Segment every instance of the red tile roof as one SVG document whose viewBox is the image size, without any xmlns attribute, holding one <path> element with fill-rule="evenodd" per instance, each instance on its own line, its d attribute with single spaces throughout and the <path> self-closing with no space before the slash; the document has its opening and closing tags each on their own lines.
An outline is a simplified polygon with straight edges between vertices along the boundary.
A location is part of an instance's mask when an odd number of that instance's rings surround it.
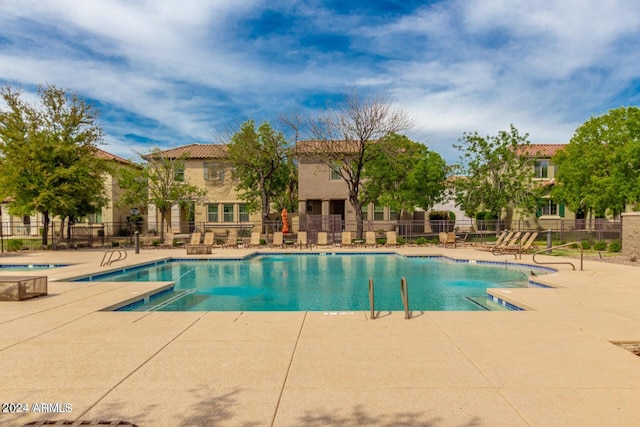
<svg viewBox="0 0 640 427">
<path fill-rule="evenodd" d="M 227 145 L 221 144 L 198 144 L 194 143 L 194 144 L 187 145 L 166 150 L 159 152 L 162 156 L 170 158 L 178 158 L 182 156 L 191 159 L 200 159 L 223 158 L 227 158 Z"/>
<path fill-rule="evenodd" d="M 549 158 L 556 154 L 556 152 L 566 147 L 566 144 L 530 144 L 525 151 L 523 148 L 523 153 L 536 156 L 542 158 Z"/>
<path fill-rule="evenodd" d="M 102 159 L 111 161 L 115 161 L 115 162 L 127 165 L 139 167 L 139 165 L 134 162 L 128 160 L 116 155 L 107 152 L 101 149 L 97 148 L 95 154 L 96 157 Z"/>
</svg>

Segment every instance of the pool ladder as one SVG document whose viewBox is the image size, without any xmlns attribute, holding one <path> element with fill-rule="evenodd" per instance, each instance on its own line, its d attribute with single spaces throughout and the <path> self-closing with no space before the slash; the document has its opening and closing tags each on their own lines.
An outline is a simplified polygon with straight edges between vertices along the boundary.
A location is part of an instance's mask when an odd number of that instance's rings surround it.
<svg viewBox="0 0 640 427">
<path fill-rule="evenodd" d="M 115 249 L 113 250 L 109 250 L 104 253 L 100 266 L 109 266 L 115 262 L 123 260 L 127 258 L 127 250 Z M 117 257 L 113 257 L 117 255 Z"/>
<path fill-rule="evenodd" d="M 408 286 L 405 277 L 402 277 L 400 283 L 400 289 L 405 315 L 405 319 L 411 319 L 411 313 L 409 309 L 408 290 Z M 371 320 L 375 320 L 376 316 L 375 314 L 374 295 L 374 281 L 371 276 L 369 279 L 369 291 L 370 313 Z"/>
</svg>

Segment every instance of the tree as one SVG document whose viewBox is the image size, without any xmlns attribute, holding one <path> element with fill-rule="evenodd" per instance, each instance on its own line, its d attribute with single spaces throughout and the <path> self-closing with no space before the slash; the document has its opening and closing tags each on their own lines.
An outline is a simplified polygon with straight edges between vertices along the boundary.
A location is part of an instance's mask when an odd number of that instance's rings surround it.
<svg viewBox="0 0 640 427">
<path fill-rule="evenodd" d="M 397 211 L 404 210 L 412 212 L 416 208 L 428 209 L 442 200 L 446 188 L 445 183 L 447 171 L 446 163 L 440 155 L 428 149 L 425 145 L 412 141 L 404 135 L 390 134 L 381 139 L 371 147 L 371 154 L 364 168 L 363 196 L 361 200 L 365 202 L 378 202 Z"/>
<path fill-rule="evenodd" d="M 172 158 L 164 155 L 160 149 L 156 148 L 146 154 L 138 153 L 146 161 L 142 169 L 121 168 L 118 178 L 118 184 L 124 191 L 120 197 L 119 203 L 128 205 L 145 207 L 150 204 L 155 205 L 160 214 L 160 238 L 164 241 L 164 232 L 166 217 L 172 206 L 177 204 L 183 206 L 190 202 L 198 201 L 205 195 L 205 191 L 185 181 L 184 172 L 186 155 L 178 158 Z"/>
<path fill-rule="evenodd" d="M 269 217 L 272 201 L 278 199 L 284 203 L 287 190 L 295 192 L 295 181 L 291 177 L 296 174 L 295 165 L 291 160 L 289 145 L 283 134 L 274 130 L 268 122 L 262 123 L 256 130 L 254 120 L 248 120 L 242 124 L 240 130 L 231 137 L 228 147 L 228 160 L 234 170 L 234 176 L 239 182 L 236 188 L 239 193 L 239 197 L 246 201 L 249 211 L 261 210 L 263 228 L 265 232 Z"/>
<path fill-rule="evenodd" d="M 56 216 L 74 218 L 98 211 L 107 201 L 106 190 L 103 179 L 108 165 L 95 156 L 97 144 L 101 142 L 103 134 L 101 127 L 97 123 L 97 115 L 90 105 L 83 101 L 74 93 L 49 85 L 39 87 L 40 101 L 38 105 L 31 105 L 22 99 L 22 93 L 7 86 L 0 90 L 0 94 L 5 101 L 6 109 L 0 109 L 0 197 L 11 197 L 10 213 L 17 215 L 27 215 L 37 212 L 43 215 L 44 221 L 42 244 L 48 244 L 48 229 L 51 217 Z"/>
<path fill-rule="evenodd" d="M 468 215 L 473 216 L 481 210 L 489 211 L 499 218 L 504 214 L 507 222 L 511 221 L 515 209 L 520 209 L 524 212 L 534 211 L 543 190 L 541 187 L 536 187 L 533 182 L 533 159 L 536 154 L 531 152 L 528 134 L 521 136 L 516 128 L 512 124 L 509 131 L 500 131 L 497 136 L 480 137 L 477 132 L 464 134 L 460 141 L 464 144 L 455 146 L 462 154 L 458 172 L 463 176 L 453 182 L 456 196 L 456 202 Z"/>
<path fill-rule="evenodd" d="M 308 131 L 314 143 L 309 144 L 306 155 L 326 165 L 346 183 L 348 190 L 348 199 L 355 211 L 357 226 L 357 237 L 362 239 L 363 229 L 363 206 L 368 203 L 366 195 L 362 194 L 364 186 L 364 171 L 368 161 L 372 158 L 374 142 L 390 134 L 402 132 L 410 127 L 410 121 L 406 113 L 401 109 L 394 107 L 384 95 L 372 97 L 362 97 L 355 93 L 346 96 L 337 109 L 315 119 L 311 119 L 307 124 Z"/>
<path fill-rule="evenodd" d="M 553 197 L 563 202 L 574 212 L 582 212 L 589 215 L 603 216 L 608 209 L 614 214 L 622 212 L 628 204 L 638 201 L 640 196 L 640 109 L 636 107 L 620 107 L 598 117 L 592 117 L 576 130 L 568 145 L 551 159 L 557 167 L 557 184 L 552 191 Z"/>
</svg>

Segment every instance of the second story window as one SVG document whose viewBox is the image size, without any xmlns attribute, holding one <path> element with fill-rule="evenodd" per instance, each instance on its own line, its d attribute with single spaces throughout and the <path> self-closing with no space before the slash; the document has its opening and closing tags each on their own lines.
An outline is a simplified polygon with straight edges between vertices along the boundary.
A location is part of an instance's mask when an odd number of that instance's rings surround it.
<svg viewBox="0 0 640 427">
<path fill-rule="evenodd" d="M 223 165 L 219 163 L 213 162 L 203 162 L 203 172 L 205 180 L 217 180 L 223 183 L 224 179 L 225 171 Z"/>
<path fill-rule="evenodd" d="M 384 207 L 380 205 L 374 205 L 374 221 L 382 221 L 384 218 Z"/>
<path fill-rule="evenodd" d="M 185 173 L 184 166 L 179 166 L 178 168 L 177 166 L 174 172 L 174 177 L 175 181 L 184 181 L 184 177 Z"/>
<path fill-rule="evenodd" d="M 534 166 L 534 178 L 548 178 L 549 162 L 548 160 L 536 160 Z"/>
<path fill-rule="evenodd" d="M 340 167 L 336 165 L 335 165 L 330 168 L 330 180 L 333 181 L 338 181 L 342 179 L 341 175 L 340 174 Z"/>
</svg>

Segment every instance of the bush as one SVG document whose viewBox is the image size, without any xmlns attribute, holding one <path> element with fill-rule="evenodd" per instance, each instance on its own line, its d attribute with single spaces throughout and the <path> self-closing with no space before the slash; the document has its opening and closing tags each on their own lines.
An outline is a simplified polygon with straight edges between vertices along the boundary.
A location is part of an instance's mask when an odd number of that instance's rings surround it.
<svg viewBox="0 0 640 427">
<path fill-rule="evenodd" d="M 587 241 L 581 241 L 581 246 L 583 250 L 587 250 L 591 249 L 591 243 Z"/>
<path fill-rule="evenodd" d="M 427 243 L 427 239 L 424 237 L 419 237 L 415 240 L 415 244 L 420 245 L 425 245 Z"/>
<path fill-rule="evenodd" d="M 579 247 L 580 246 L 576 243 L 572 243 L 569 247 L 571 249 L 578 249 Z"/>
<path fill-rule="evenodd" d="M 618 240 L 614 240 L 609 244 L 608 251 L 611 252 L 620 252 L 621 250 L 621 242 Z"/>
<path fill-rule="evenodd" d="M 406 244 L 406 240 L 402 237 L 398 237 L 397 240 L 398 245 L 404 245 Z"/>
<path fill-rule="evenodd" d="M 607 248 L 607 242 L 603 240 L 600 240 L 593 245 L 593 249 L 597 251 L 605 251 Z"/>
<path fill-rule="evenodd" d="M 379 238 L 381 239 L 376 239 L 377 246 L 378 245 L 385 245 L 386 243 L 386 238 Z"/>
<path fill-rule="evenodd" d="M 433 211 L 429 212 L 429 220 L 436 221 L 442 221 L 449 220 L 450 216 L 448 211 Z"/>
<path fill-rule="evenodd" d="M 260 239 L 260 245 L 266 245 L 267 243 L 265 239 Z"/>
<path fill-rule="evenodd" d="M 112 247 L 118 247 L 120 246 L 120 242 L 118 241 L 112 241 L 111 244 Z"/>
<path fill-rule="evenodd" d="M 7 242 L 7 250 L 10 251 L 17 251 L 21 250 L 23 246 L 23 242 L 22 239 L 9 239 Z"/>
</svg>

